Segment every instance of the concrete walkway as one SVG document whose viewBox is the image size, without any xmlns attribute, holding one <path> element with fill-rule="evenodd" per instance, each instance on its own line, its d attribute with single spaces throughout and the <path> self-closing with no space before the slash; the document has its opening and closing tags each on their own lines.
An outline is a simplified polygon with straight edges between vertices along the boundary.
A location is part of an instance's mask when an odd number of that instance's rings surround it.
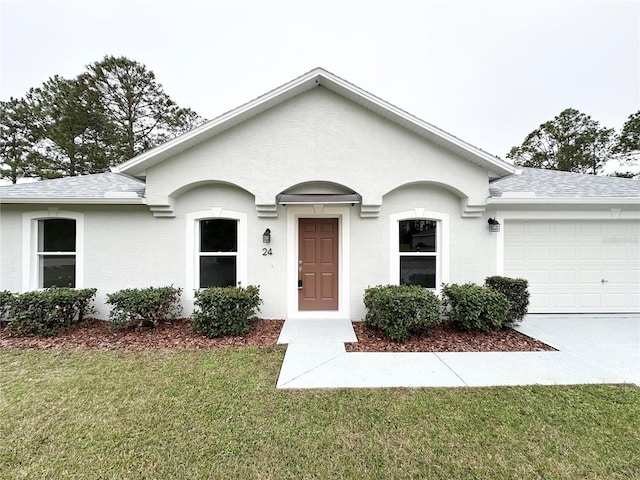
<svg viewBox="0 0 640 480">
<path fill-rule="evenodd" d="M 619 383 L 640 383 L 640 315 L 617 315 L 599 316 L 577 315 L 529 315 L 517 330 L 557 348 L 558 352 L 422 353 L 376 353 L 346 352 L 344 343 L 357 341 L 351 323 L 346 320 L 309 320 L 287 319 L 277 342 L 288 345 L 276 388 L 302 389 L 307 388 L 334 388 L 497 386 L 501 385 Z"/>
</svg>

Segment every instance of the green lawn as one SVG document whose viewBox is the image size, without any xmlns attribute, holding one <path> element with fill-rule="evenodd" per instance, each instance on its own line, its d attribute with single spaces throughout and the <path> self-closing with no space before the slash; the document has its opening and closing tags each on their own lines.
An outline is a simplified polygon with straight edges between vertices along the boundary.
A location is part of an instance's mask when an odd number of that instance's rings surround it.
<svg viewBox="0 0 640 480">
<path fill-rule="evenodd" d="M 284 349 L 245 349 L 167 352 L 30 351 L 0 350 L 0 478 L 94 479 L 305 478 L 440 478 L 445 479 L 562 478 L 589 479 L 640 478 L 640 388 L 626 386 L 533 387 L 442 389 L 391 389 L 280 391 L 274 388 Z"/>
</svg>

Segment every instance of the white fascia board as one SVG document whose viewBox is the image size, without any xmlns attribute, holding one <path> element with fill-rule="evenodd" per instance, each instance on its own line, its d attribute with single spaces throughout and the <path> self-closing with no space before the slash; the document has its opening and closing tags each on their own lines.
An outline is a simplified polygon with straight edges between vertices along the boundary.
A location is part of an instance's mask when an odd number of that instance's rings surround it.
<svg viewBox="0 0 640 480">
<path fill-rule="evenodd" d="M 461 149 L 482 160 L 483 166 L 487 167 L 486 162 L 493 167 L 497 167 L 497 173 L 506 175 L 515 173 L 515 167 L 507 162 L 463 141 L 431 124 L 422 120 L 407 112 L 346 81 L 339 78 L 334 75 L 324 72 L 323 76 L 325 80 L 320 82 L 320 84 L 335 92 L 344 96 L 344 93 L 334 87 L 338 85 L 342 88 L 356 95 L 370 104 L 369 108 L 375 106 L 391 115 L 393 120 L 397 123 L 415 132 L 431 138 L 438 137 L 451 145 Z"/>
<path fill-rule="evenodd" d="M 491 197 L 487 199 L 487 204 L 492 205 L 540 205 L 547 204 L 560 205 L 564 204 L 573 205 L 612 205 L 617 204 L 640 205 L 640 197 L 553 197 L 515 198 Z"/>
<path fill-rule="evenodd" d="M 137 176 L 147 168 L 160 162 L 174 154 L 199 143 L 200 140 L 221 132 L 276 105 L 286 98 L 280 99 L 285 93 L 295 91 L 297 95 L 312 88 L 316 85 L 311 81 L 318 75 L 315 70 L 303 76 L 230 111 L 223 114 L 186 133 L 164 143 L 130 160 L 112 168 L 113 172 Z"/>
<path fill-rule="evenodd" d="M 138 177 L 148 167 L 159 163 L 174 154 L 184 150 L 215 134 L 219 133 L 280 103 L 320 85 L 337 94 L 349 99 L 402 126 L 445 146 L 454 147 L 466 153 L 481 165 L 499 176 L 515 173 L 515 167 L 501 159 L 479 149 L 402 110 L 321 68 L 316 69 L 208 122 L 188 132 L 113 168 L 113 173 L 122 173 Z"/>
<path fill-rule="evenodd" d="M 146 204 L 146 199 L 138 197 L 136 198 L 103 198 L 61 197 L 40 197 L 36 198 L 32 197 L 0 197 L 0 204 L 77 204 L 100 205 L 142 205 Z"/>
</svg>

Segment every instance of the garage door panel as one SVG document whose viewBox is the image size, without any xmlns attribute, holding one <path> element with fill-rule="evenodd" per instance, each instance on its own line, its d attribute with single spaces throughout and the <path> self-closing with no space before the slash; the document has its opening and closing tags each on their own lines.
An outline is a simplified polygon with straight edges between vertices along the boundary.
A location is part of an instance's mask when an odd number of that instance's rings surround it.
<svg viewBox="0 0 640 480">
<path fill-rule="evenodd" d="M 527 236 L 540 237 L 547 237 L 550 233 L 550 223 L 545 221 L 534 221 L 526 225 L 525 231 Z"/>
<path fill-rule="evenodd" d="M 550 271 L 545 269 L 546 270 L 536 270 L 532 269 L 527 271 L 523 270 L 520 271 L 521 275 L 515 278 L 529 278 L 531 283 L 541 284 L 545 284 L 549 283 L 550 279 Z"/>
<path fill-rule="evenodd" d="M 551 306 L 553 307 L 574 309 L 577 307 L 576 298 L 576 294 L 566 293 L 558 293 L 553 295 L 553 298 Z"/>
<path fill-rule="evenodd" d="M 576 247 L 574 246 L 557 245 L 553 247 L 553 259 L 561 261 L 575 260 L 576 256 Z"/>
<path fill-rule="evenodd" d="M 606 304 L 611 306 L 621 308 L 626 306 L 627 299 L 624 294 L 609 293 L 604 294 Z"/>
<path fill-rule="evenodd" d="M 526 278 L 529 282 L 531 297 L 530 312 L 640 312 L 640 222 L 615 220 L 607 221 L 508 221 L 504 221 L 504 271 L 507 276 Z"/>
<path fill-rule="evenodd" d="M 575 222 L 576 227 L 576 231 L 578 236 L 600 236 L 602 233 L 601 225 L 600 222 Z"/>
<path fill-rule="evenodd" d="M 524 252 L 524 246 L 505 246 L 505 259 L 509 259 L 514 261 L 521 260 L 525 259 Z"/>
<path fill-rule="evenodd" d="M 574 270 L 560 270 L 558 269 L 553 271 L 552 275 L 552 279 L 554 283 L 559 284 L 568 284 L 573 285 L 576 281 L 576 276 Z"/>
<path fill-rule="evenodd" d="M 524 250 L 528 259 L 532 261 L 537 261 L 542 260 L 546 261 L 550 259 L 550 246 L 542 246 L 534 245 Z"/>
<path fill-rule="evenodd" d="M 602 301 L 601 295 L 587 294 L 578 294 L 577 297 L 578 301 L 577 304 L 578 308 L 598 308 Z"/>
<path fill-rule="evenodd" d="M 605 245 L 602 250 L 603 250 L 603 255 L 604 260 L 614 260 L 623 261 L 627 259 L 628 252 L 628 248 L 626 246 L 618 245 Z"/>
<path fill-rule="evenodd" d="M 581 246 L 577 247 L 578 253 L 578 259 L 582 261 L 599 261 L 602 256 L 602 254 L 600 246 L 593 246 Z"/>
<path fill-rule="evenodd" d="M 597 285 L 601 283 L 602 277 L 602 271 L 598 269 L 599 270 L 580 270 L 580 283 L 587 284 Z"/>
<path fill-rule="evenodd" d="M 603 273 L 602 277 L 606 282 L 622 284 L 633 281 L 631 277 L 632 273 L 625 269 L 605 269 Z"/>
<path fill-rule="evenodd" d="M 555 223 L 554 226 L 554 231 L 557 236 L 568 236 L 575 237 L 576 233 L 576 225 L 572 223 Z"/>
</svg>

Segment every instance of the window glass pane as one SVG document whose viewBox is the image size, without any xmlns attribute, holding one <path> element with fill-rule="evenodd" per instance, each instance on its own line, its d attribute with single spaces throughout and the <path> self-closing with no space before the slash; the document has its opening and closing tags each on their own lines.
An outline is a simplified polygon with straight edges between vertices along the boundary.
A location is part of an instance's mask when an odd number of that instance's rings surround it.
<svg viewBox="0 0 640 480">
<path fill-rule="evenodd" d="M 236 256 L 204 256 L 200 258 L 200 288 L 215 287 L 221 287 L 236 286 Z"/>
<path fill-rule="evenodd" d="M 399 222 L 399 247 L 401 252 L 436 252 L 436 243 L 437 221 L 418 219 L 416 220 L 403 220 Z"/>
<path fill-rule="evenodd" d="M 57 287 L 75 287 L 75 266 L 76 262 L 75 255 L 48 255 L 46 256 L 40 256 L 40 284 L 42 288 Z"/>
<path fill-rule="evenodd" d="M 76 248 L 76 225 L 75 220 L 65 219 L 49 219 L 38 221 L 38 251 L 43 252 L 75 252 Z"/>
<path fill-rule="evenodd" d="M 237 252 L 237 220 L 215 219 L 213 220 L 204 220 L 200 222 L 200 251 L 205 252 Z"/>
<path fill-rule="evenodd" d="M 400 284 L 405 285 L 419 285 L 428 288 L 436 288 L 436 258 L 429 256 L 404 256 L 400 258 Z"/>
</svg>

